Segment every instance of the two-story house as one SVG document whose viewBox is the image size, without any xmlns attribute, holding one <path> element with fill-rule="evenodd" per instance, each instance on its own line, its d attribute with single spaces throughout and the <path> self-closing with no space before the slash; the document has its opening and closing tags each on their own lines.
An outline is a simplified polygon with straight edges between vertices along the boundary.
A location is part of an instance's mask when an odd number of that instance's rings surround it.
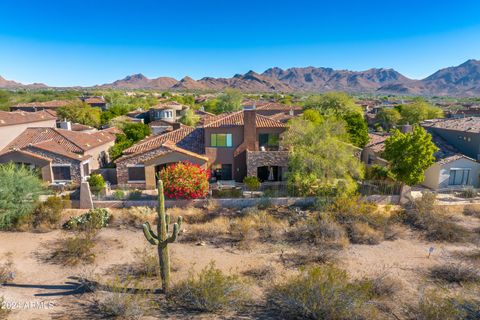
<svg viewBox="0 0 480 320">
<path fill-rule="evenodd" d="M 280 135 L 287 129 L 285 124 L 265 116 L 259 115 L 254 107 L 246 107 L 244 110 L 210 117 L 203 126 L 195 128 L 184 126 L 177 130 L 154 136 L 150 136 L 124 151 L 123 156 L 116 160 L 118 184 L 130 187 L 155 189 L 157 173 L 168 164 L 183 161 L 189 161 L 210 169 L 213 181 L 226 180 L 241 182 L 247 176 L 256 176 L 263 181 L 276 181 L 283 180 L 287 169 L 288 152 L 280 148 Z"/>
</svg>

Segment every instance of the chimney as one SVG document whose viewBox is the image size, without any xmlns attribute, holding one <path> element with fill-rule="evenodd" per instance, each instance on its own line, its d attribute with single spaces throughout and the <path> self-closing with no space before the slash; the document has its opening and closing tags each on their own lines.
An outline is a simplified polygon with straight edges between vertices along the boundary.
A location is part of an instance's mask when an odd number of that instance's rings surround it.
<svg viewBox="0 0 480 320">
<path fill-rule="evenodd" d="M 244 129 L 243 127 L 244 135 L 244 142 L 246 150 L 255 151 L 257 150 L 256 135 L 256 108 L 255 104 L 252 106 L 244 106 L 243 112 L 244 122 Z"/>
<path fill-rule="evenodd" d="M 181 124 L 177 122 L 173 122 L 175 123 L 172 123 L 172 126 L 173 130 L 176 130 L 181 128 Z"/>
<path fill-rule="evenodd" d="M 71 122 L 66 120 L 65 118 L 64 120 L 59 122 L 59 128 L 62 129 L 71 131 L 71 129 L 72 131 Z"/>
</svg>

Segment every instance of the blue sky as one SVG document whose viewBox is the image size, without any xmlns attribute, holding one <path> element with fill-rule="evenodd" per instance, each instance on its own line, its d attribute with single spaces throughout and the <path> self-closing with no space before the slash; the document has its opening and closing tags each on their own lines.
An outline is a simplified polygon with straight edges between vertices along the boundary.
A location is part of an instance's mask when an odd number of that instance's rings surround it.
<svg viewBox="0 0 480 320">
<path fill-rule="evenodd" d="M 188 75 L 196 79 L 206 76 L 227 77 L 253 70 L 260 72 L 272 66 L 283 67 L 321 66 L 339 69 L 363 70 L 373 67 L 393 68 L 405 75 L 414 78 L 423 78 L 440 68 L 459 64 L 471 58 L 480 59 L 480 1 L 425 1 L 419 0 L 347 1 L 343 0 L 323 1 L 244 0 L 240 1 L 216 0 L 149 1 L 145 0 L 127 1 L 48 1 L 1 0 L 0 5 L 0 75 L 23 83 L 42 82 L 55 86 L 90 85 L 110 82 L 132 73 L 142 73 L 149 77 L 172 76 L 178 79 Z"/>
</svg>

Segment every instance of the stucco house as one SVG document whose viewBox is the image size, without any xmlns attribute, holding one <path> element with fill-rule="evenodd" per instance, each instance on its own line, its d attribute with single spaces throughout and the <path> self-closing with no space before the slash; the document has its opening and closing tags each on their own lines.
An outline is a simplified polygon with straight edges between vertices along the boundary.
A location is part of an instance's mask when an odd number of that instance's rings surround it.
<svg viewBox="0 0 480 320">
<path fill-rule="evenodd" d="M 450 188 L 462 188 L 468 186 L 479 187 L 480 163 L 469 157 L 463 154 L 455 147 L 450 144 L 440 136 L 435 133 L 431 133 L 432 140 L 439 149 L 435 154 L 436 162 L 425 171 L 425 176 L 422 185 L 434 190 Z M 362 161 L 368 166 L 374 165 L 387 166 L 389 162 L 381 157 L 385 147 L 385 141 L 390 134 L 378 133 L 370 133 L 370 141 L 366 146 L 362 152 Z"/>
<path fill-rule="evenodd" d="M 55 128 L 57 118 L 53 115 L 45 111 L 31 112 L 16 111 L 12 112 L 0 111 L 0 150 L 4 148 L 25 130 L 30 127 L 44 127 Z"/>
<path fill-rule="evenodd" d="M 38 169 L 44 181 L 52 183 L 78 184 L 91 174 L 91 172 L 101 167 L 109 162 L 108 155 L 108 149 L 113 146 L 116 138 L 114 133 L 106 130 L 91 132 L 73 131 L 48 127 L 40 128 L 27 128 L 4 148 L 0 152 L 0 163 L 12 162 L 29 166 L 33 169 Z"/>
<path fill-rule="evenodd" d="M 288 152 L 280 147 L 280 134 L 286 130 L 285 124 L 265 116 L 259 115 L 254 107 L 248 107 L 240 111 L 209 117 L 202 126 L 196 128 L 183 126 L 176 130 L 144 139 L 130 148 L 125 150 L 122 157 L 116 160 L 118 184 L 131 187 L 152 189 L 156 184 L 156 174 L 168 164 L 183 161 L 189 161 L 210 169 L 212 181 L 233 181 L 242 182 L 245 176 L 256 176 L 263 181 L 279 181 L 284 179 L 288 162 Z"/>
</svg>

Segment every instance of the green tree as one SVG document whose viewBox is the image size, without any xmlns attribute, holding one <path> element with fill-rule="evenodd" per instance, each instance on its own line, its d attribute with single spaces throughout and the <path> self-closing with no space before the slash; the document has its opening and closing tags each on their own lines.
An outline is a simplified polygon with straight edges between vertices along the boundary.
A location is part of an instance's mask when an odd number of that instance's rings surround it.
<svg viewBox="0 0 480 320">
<path fill-rule="evenodd" d="M 345 93 L 337 92 L 332 92 L 319 95 L 312 95 L 307 98 L 304 105 L 305 109 L 314 109 L 318 111 L 321 115 L 333 115 L 342 117 L 343 115 L 352 113 L 358 113 L 362 114 L 362 108 L 356 104 L 353 98 Z"/>
<path fill-rule="evenodd" d="M 400 113 L 397 109 L 391 108 L 385 108 L 381 109 L 377 116 L 377 118 L 380 122 L 383 128 L 387 131 L 388 131 L 401 122 L 402 118 L 402 117 Z"/>
<path fill-rule="evenodd" d="M 36 206 L 36 202 L 41 194 L 45 192 L 44 186 L 42 180 L 38 178 L 38 173 L 24 166 L 18 166 L 12 163 L 0 164 L 0 229 L 4 230 L 12 228 L 21 218 L 32 214 Z"/>
<path fill-rule="evenodd" d="M 95 194 L 99 194 L 106 186 L 106 183 L 102 175 L 100 174 L 92 173 L 88 179 L 88 181 L 90 188 L 91 192 Z"/>
<path fill-rule="evenodd" d="M 363 167 L 359 160 L 354 157 L 354 147 L 348 143 L 348 134 L 343 121 L 338 120 L 333 117 L 323 119 L 322 123 L 317 124 L 302 118 L 296 118 L 290 121 L 288 130 L 284 135 L 284 145 L 289 148 L 289 166 L 288 183 L 295 191 L 303 195 L 335 195 L 354 192 L 357 188 L 354 179 L 363 177 Z"/>
<path fill-rule="evenodd" d="M 351 143 L 358 147 L 363 148 L 367 144 L 369 140 L 368 131 L 368 127 L 366 122 L 362 114 L 357 112 L 348 112 L 343 115 L 343 119 L 346 123 L 347 131 L 349 135 L 349 139 Z"/>
<path fill-rule="evenodd" d="M 216 106 L 216 113 L 221 113 L 235 111 L 240 110 L 243 97 L 242 93 L 238 90 L 228 88 L 226 89 L 225 89 L 224 93 L 219 96 L 218 99 Z"/>
<path fill-rule="evenodd" d="M 180 119 L 179 122 L 180 122 L 185 125 L 190 126 L 197 126 L 195 125 L 199 122 L 200 118 L 199 116 L 195 114 L 194 110 L 190 109 L 188 109 Z"/>
<path fill-rule="evenodd" d="M 317 110 L 312 109 L 308 109 L 304 111 L 302 116 L 303 118 L 304 119 L 309 121 L 314 124 L 318 125 L 319 124 L 323 121 L 323 118 Z"/>
<path fill-rule="evenodd" d="M 0 110 L 4 110 L 8 111 L 10 106 L 10 96 L 9 92 L 2 90 L 0 90 Z"/>
<path fill-rule="evenodd" d="M 443 109 L 433 106 L 423 99 L 424 98 L 418 97 L 420 98 L 415 98 L 413 102 L 409 104 L 402 105 L 398 108 L 402 118 L 400 123 L 404 124 L 416 124 L 420 122 L 428 119 L 441 118 L 443 117 Z"/>
<path fill-rule="evenodd" d="M 435 161 L 434 153 L 439 150 L 432 141 L 432 137 L 426 130 L 421 127 L 416 125 L 411 133 L 403 133 L 396 129 L 392 135 L 385 142 L 384 158 L 389 161 L 390 170 L 396 180 L 400 181 L 408 185 L 414 185 L 423 182 L 425 170 L 431 166 Z"/>
<path fill-rule="evenodd" d="M 151 134 L 151 130 L 149 126 L 145 124 L 141 123 L 135 123 L 131 122 L 133 123 L 126 123 L 123 127 L 122 129 L 124 133 L 128 140 L 130 140 L 134 143 L 135 143 L 143 139 L 147 136 Z"/>
<path fill-rule="evenodd" d="M 66 119 L 73 122 L 96 127 L 99 127 L 101 122 L 101 109 L 91 106 L 81 101 L 76 101 L 66 106 L 58 108 L 57 114 L 59 119 Z"/>
</svg>

